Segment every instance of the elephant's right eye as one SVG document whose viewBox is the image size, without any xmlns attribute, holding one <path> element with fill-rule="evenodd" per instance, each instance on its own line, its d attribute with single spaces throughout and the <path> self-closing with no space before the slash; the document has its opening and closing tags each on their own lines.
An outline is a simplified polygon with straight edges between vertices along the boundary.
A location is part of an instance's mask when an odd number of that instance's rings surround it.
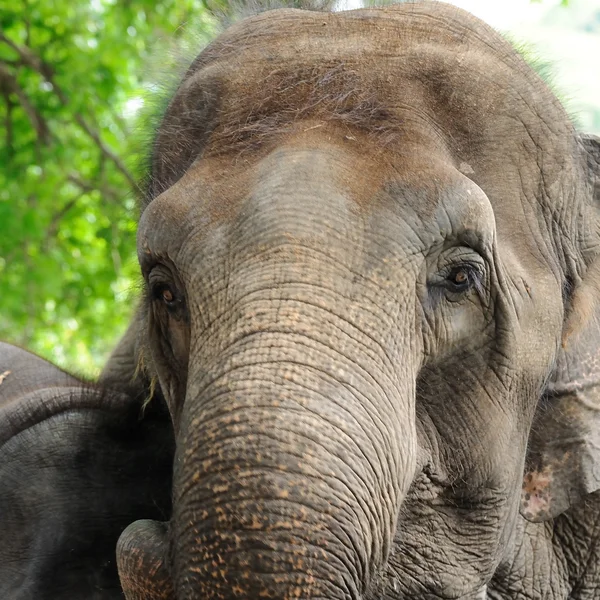
<svg viewBox="0 0 600 600">
<path fill-rule="evenodd" d="M 180 302 L 180 296 L 176 292 L 174 288 L 167 284 L 160 284 L 153 286 L 152 294 L 154 298 L 162 303 L 170 312 L 174 312 L 179 308 Z"/>
<path fill-rule="evenodd" d="M 168 287 L 163 287 L 159 294 L 164 303 L 168 305 L 172 304 L 175 300 L 175 296 L 172 290 Z"/>
<path fill-rule="evenodd" d="M 151 296 L 157 304 L 166 307 L 170 314 L 174 316 L 183 308 L 183 297 L 173 279 L 174 277 L 166 267 L 162 266 L 158 266 L 150 273 L 148 281 Z"/>
</svg>

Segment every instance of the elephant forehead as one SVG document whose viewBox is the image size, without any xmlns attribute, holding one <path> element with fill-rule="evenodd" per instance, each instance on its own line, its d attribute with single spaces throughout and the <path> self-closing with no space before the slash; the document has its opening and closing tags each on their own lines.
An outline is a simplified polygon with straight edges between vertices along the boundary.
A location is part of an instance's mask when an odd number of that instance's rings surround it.
<svg viewBox="0 0 600 600">
<path fill-rule="evenodd" d="M 204 157 L 254 152 L 264 147 L 272 147 L 296 128 L 299 121 L 313 120 L 314 125 L 332 123 L 350 135 L 365 131 L 383 150 L 398 150 L 406 141 L 426 143 L 434 139 L 441 148 L 451 140 L 460 142 L 467 129 L 471 147 L 481 143 L 485 129 L 483 119 L 505 101 L 509 86 L 496 90 L 492 81 L 467 64 L 457 71 L 443 49 L 434 46 L 398 48 L 396 55 L 383 58 L 376 51 L 370 56 L 359 44 L 349 50 L 345 39 L 340 45 L 346 50 L 336 57 L 336 39 L 322 45 L 316 39 L 309 54 L 300 49 L 292 55 L 280 51 L 275 43 L 260 50 L 268 55 L 257 61 L 250 50 L 242 50 L 232 59 L 216 61 L 194 74 L 181 89 L 173 104 L 195 107 L 201 102 L 218 107 L 203 152 Z M 168 130 L 179 117 L 168 113 L 163 126 Z M 473 79 L 482 82 L 479 87 L 472 86 Z M 209 107 L 204 107 L 204 112 L 212 112 Z"/>
<path fill-rule="evenodd" d="M 368 156 L 362 156 L 365 146 L 360 144 L 357 139 L 347 140 L 333 132 L 314 129 L 311 122 L 299 124 L 298 133 L 267 152 L 259 152 L 240 160 L 236 157 L 204 157 L 193 165 L 179 181 L 151 202 L 142 215 L 138 232 L 139 249 L 144 252 L 147 237 L 155 233 L 165 239 L 182 241 L 189 234 L 204 236 L 220 225 L 228 225 L 263 213 L 269 221 L 265 228 L 276 229 L 279 224 L 288 224 L 300 214 L 305 223 L 323 221 L 323 215 L 349 216 L 348 224 L 355 219 L 349 214 L 366 208 L 385 180 L 385 170 Z"/>
<path fill-rule="evenodd" d="M 292 143 L 303 144 L 314 129 L 313 152 L 334 144 L 347 165 L 354 165 L 356 172 L 344 175 L 351 196 L 369 208 L 378 188 L 396 179 L 418 200 L 418 213 L 428 218 L 438 209 L 440 190 L 445 190 L 445 208 L 455 209 L 470 182 L 455 180 L 459 169 L 481 186 L 465 205 L 472 216 L 491 203 L 500 229 L 505 223 L 512 227 L 515 211 L 539 212 L 537 204 L 523 206 L 522 197 L 535 198 L 542 184 L 554 189 L 569 169 L 561 169 L 567 151 L 561 131 L 571 129 L 567 118 L 551 93 L 499 35 L 466 12 L 438 3 L 418 2 L 385 9 L 326 14 L 289 10 L 268 12 L 235 25 L 213 42 L 191 65 L 160 126 L 152 160 L 154 185 L 149 200 L 170 186 L 167 219 L 182 222 L 190 205 L 206 225 L 235 217 L 241 200 L 256 189 L 262 161 L 272 161 L 279 149 Z M 537 157 L 544 152 L 543 182 Z"/>
<path fill-rule="evenodd" d="M 140 257 L 150 248 L 164 245 L 156 239 L 168 240 L 171 249 L 167 252 L 174 256 L 185 239 L 212 236 L 221 226 L 239 228 L 243 222 L 253 227 L 253 237 L 262 241 L 282 235 L 298 240 L 307 236 L 314 242 L 332 244 L 331 235 L 357 240 L 369 235 L 370 227 L 380 233 L 391 226 L 390 238 L 401 244 L 404 232 L 419 245 L 436 242 L 440 236 L 471 231 L 477 240 L 474 244 L 490 245 L 495 225 L 493 209 L 485 193 L 450 163 L 444 153 L 431 146 L 407 146 L 404 152 L 383 156 L 368 137 L 360 134 L 345 136 L 335 129 L 309 121 L 297 123 L 296 133 L 268 152 L 259 152 L 243 160 L 212 156 L 197 161 L 180 180 L 151 203 L 142 216 L 138 233 Z"/>
<path fill-rule="evenodd" d="M 483 23 L 459 9 L 423 2 L 386 10 L 323 14 L 300 11 L 270 11 L 232 27 L 205 50 L 191 66 L 172 106 L 178 109 L 167 113 L 163 126 L 164 131 L 173 131 L 180 119 L 179 109 L 205 103 L 218 106 L 203 152 L 205 156 L 256 148 L 278 136 L 299 119 L 315 118 L 370 132 L 382 143 L 393 146 L 417 135 L 420 130 L 438 138 L 438 143 L 467 148 L 474 154 L 487 139 L 490 119 L 518 109 L 538 120 L 535 108 L 539 103 L 547 114 L 551 108 L 540 93 L 540 82 L 504 40 Z M 494 127 L 516 128 L 512 117 Z"/>
<path fill-rule="evenodd" d="M 454 167 L 445 153 L 432 145 L 418 146 L 407 144 L 402 153 L 382 153 L 366 138 L 333 134 L 316 126 L 303 128 L 309 132 L 288 139 L 287 143 L 270 153 L 256 165 L 256 175 L 253 188 L 247 195 L 256 206 L 265 198 L 281 207 L 287 205 L 289 213 L 299 209 L 307 220 L 314 216 L 321 223 L 335 212 L 347 222 L 358 219 L 363 224 L 371 214 L 395 215 L 424 232 L 430 227 L 437 239 L 441 227 L 447 226 L 449 232 L 458 230 L 492 234 L 494 227 L 494 213 L 489 200 L 481 188 Z"/>
</svg>

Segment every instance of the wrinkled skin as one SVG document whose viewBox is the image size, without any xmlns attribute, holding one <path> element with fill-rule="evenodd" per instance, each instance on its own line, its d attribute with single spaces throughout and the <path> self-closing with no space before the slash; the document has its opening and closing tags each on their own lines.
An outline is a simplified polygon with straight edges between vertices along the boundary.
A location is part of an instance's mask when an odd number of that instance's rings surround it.
<svg viewBox="0 0 600 600">
<path fill-rule="evenodd" d="M 171 424 L 152 406 L 140 421 L 141 405 L 122 394 L 80 381 L 34 355 L 8 344 L 0 344 L 0 597 L 12 600 L 113 600 L 123 598 L 116 567 L 115 548 L 119 535 L 128 524 L 139 518 L 166 519 L 170 511 L 170 484 L 173 446 Z"/>
<path fill-rule="evenodd" d="M 488 591 L 489 600 L 503 600 L 507 598 L 595 600 L 600 590 L 600 492 L 596 491 L 600 477 L 600 465 L 596 452 L 600 444 L 600 313 L 596 312 L 595 319 L 573 339 L 559 356 L 553 376 L 541 401 L 532 431 L 521 509 L 527 514 L 534 505 L 538 507 L 537 523 L 518 520 L 507 557 L 496 573 Z M 559 515 L 547 521 L 542 521 L 548 511 Z"/>
<path fill-rule="evenodd" d="M 146 289 L 133 351 L 124 340 L 107 370 L 110 378 L 119 373 L 118 363 L 142 365 L 144 381 L 158 380 L 177 433 L 172 518 L 168 527 L 148 521 L 133 523 L 121 536 L 117 550 L 120 577 L 128 599 L 383 598 L 408 599 L 475 598 L 592 598 L 596 574 L 558 573 L 569 586 L 538 579 L 544 544 L 554 546 L 563 528 L 576 550 L 596 544 L 595 527 L 581 544 L 573 514 L 586 522 L 594 511 L 600 458 L 573 397 L 550 419 L 547 402 L 537 403 L 548 381 L 561 381 L 561 364 L 582 331 L 593 326 L 599 288 L 598 139 L 577 136 L 558 101 L 513 49 L 486 25 L 456 7 L 420 1 L 394 7 L 330 14 L 275 10 L 241 22 L 227 31 L 195 59 L 168 107 L 153 146 L 152 167 L 138 233 L 138 252 Z M 582 436 L 569 459 L 576 469 L 561 470 L 547 442 L 567 444 L 575 431 Z M 526 552 L 529 539 L 541 540 L 534 552 Z"/>
</svg>

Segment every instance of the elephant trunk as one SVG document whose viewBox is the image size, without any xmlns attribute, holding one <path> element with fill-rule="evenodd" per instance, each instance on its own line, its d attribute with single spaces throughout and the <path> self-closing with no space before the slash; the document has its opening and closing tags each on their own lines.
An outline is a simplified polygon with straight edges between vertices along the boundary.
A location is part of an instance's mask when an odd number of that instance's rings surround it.
<svg viewBox="0 0 600 600">
<path fill-rule="evenodd" d="M 168 568 L 166 558 L 167 540 L 166 536 L 167 530 L 166 524 L 159 522 L 147 520 L 139 520 L 127 527 L 120 537 L 117 546 L 117 562 L 122 589 L 127 600 L 175 600 L 173 585 Z"/>
<path fill-rule="evenodd" d="M 414 389 L 406 385 L 398 399 L 398 385 L 380 373 L 368 373 L 375 363 L 366 353 L 361 365 L 300 333 L 270 331 L 242 337 L 221 354 L 213 367 L 191 376 L 179 431 L 174 484 L 173 545 L 171 549 L 177 598 L 233 598 L 361 598 L 376 569 L 387 559 L 400 504 L 414 473 L 414 420 L 410 414 Z"/>
</svg>

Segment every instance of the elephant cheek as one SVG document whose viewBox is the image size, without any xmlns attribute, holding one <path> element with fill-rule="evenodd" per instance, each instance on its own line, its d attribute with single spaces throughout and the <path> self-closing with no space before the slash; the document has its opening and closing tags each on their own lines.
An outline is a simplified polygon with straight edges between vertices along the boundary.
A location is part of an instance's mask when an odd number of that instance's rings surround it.
<svg viewBox="0 0 600 600">
<path fill-rule="evenodd" d="M 165 523 L 148 520 L 141 520 L 135 522 L 126 528 L 119 538 L 117 545 L 117 566 L 122 587 L 127 600 L 174 600 L 175 596 L 166 560 L 166 536 L 167 528 Z"/>
</svg>

